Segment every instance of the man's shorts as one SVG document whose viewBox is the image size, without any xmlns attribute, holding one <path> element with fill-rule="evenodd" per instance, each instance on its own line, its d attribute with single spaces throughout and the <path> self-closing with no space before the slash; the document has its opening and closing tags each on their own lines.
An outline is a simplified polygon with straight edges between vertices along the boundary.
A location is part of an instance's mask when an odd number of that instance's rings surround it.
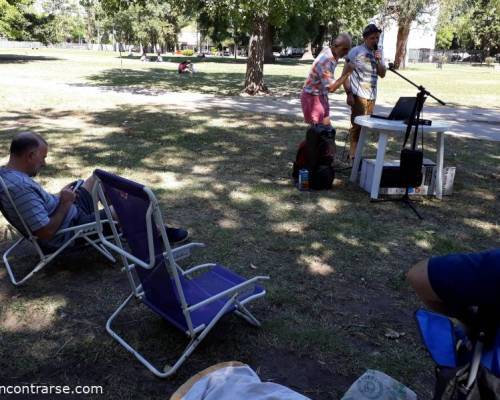
<svg viewBox="0 0 500 400">
<path fill-rule="evenodd" d="M 304 122 L 312 124 L 322 124 L 325 117 L 329 117 L 329 104 L 328 97 L 323 95 L 313 95 L 302 91 L 301 99 L 301 103 L 304 117 Z"/>
<path fill-rule="evenodd" d="M 428 274 L 430 283 L 434 291 L 445 304 L 450 307 L 491 306 L 500 306 L 500 248 L 479 253 L 463 254 L 456 254 L 430 258 L 428 265 Z"/>
<path fill-rule="evenodd" d="M 91 194 L 84 188 L 80 187 L 76 192 L 77 196 L 74 203 L 78 211 L 76 218 L 72 222 L 71 226 L 86 224 L 84 223 L 94 222 L 95 218 L 93 202 Z M 105 211 L 101 209 L 100 215 L 103 220 L 107 218 Z"/>
</svg>

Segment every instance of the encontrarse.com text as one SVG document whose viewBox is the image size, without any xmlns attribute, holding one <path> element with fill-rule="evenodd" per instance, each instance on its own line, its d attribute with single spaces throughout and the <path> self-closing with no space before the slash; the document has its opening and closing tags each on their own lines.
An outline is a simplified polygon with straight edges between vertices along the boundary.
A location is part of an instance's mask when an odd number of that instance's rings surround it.
<svg viewBox="0 0 500 400">
<path fill-rule="evenodd" d="M 73 387 L 65 385 L 42 385 L 30 384 L 28 385 L 0 385 L 0 396 L 5 395 L 18 395 L 22 394 L 27 395 L 41 395 L 45 394 L 49 395 L 68 394 L 84 395 L 95 394 L 103 394 L 103 386 L 77 386 Z"/>
</svg>

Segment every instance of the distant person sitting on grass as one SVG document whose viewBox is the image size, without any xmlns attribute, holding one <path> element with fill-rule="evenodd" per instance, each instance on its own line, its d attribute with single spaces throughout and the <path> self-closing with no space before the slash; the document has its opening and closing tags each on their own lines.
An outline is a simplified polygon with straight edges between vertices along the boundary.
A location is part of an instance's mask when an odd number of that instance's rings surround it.
<svg viewBox="0 0 500 400">
<path fill-rule="evenodd" d="M 93 201 L 90 193 L 95 181 L 93 176 L 87 178 L 77 191 L 73 191 L 70 184 L 63 187 L 58 195 L 50 194 L 43 189 L 41 185 L 32 179 L 46 164 L 45 160 L 48 152 L 48 144 L 40 135 L 30 132 L 23 132 L 15 135 L 10 146 L 10 155 L 8 163 L 0 168 L 0 174 L 8 188 L 9 192 L 16 207 L 29 228 L 40 241 L 41 245 L 48 248 L 58 248 L 68 240 L 70 235 L 55 235 L 59 230 L 95 221 Z M 9 220 L 18 228 L 23 226 L 5 193 L 0 188 L 0 201 Z M 182 242 L 188 238 L 188 232 L 182 229 L 166 228 L 169 241 L 173 244 Z M 102 216 L 106 218 L 104 212 Z"/>
<path fill-rule="evenodd" d="M 470 307 L 477 307 L 481 310 L 491 310 L 497 316 L 500 309 L 500 248 L 478 253 L 460 254 L 453 254 L 424 260 L 414 265 L 407 274 L 407 279 L 419 297 L 428 308 L 443 314 L 460 319 L 467 324 Z"/>
<path fill-rule="evenodd" d="M 194 73 L 195 71 L 194 66 L 191 61 L 192 60 L 188 60 L 180 63 L 178 67 L 178 72 L 179 74 L 188 73 Z"/>
</svg>

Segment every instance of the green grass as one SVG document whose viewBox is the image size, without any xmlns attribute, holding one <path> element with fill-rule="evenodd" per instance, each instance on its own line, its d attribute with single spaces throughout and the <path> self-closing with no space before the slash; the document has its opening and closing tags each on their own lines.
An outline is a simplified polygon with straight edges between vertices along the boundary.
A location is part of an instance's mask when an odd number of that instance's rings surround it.
<svg viewBox="0 0 500 400">
<path fill-rule="evenodd" d="M 419 303 L 403 278 L 409 266 L 423 258 L 452 251 L 474 251 L 498 246 L 500 181 L 500 143 L 446 137 L 445 164 L 457 166 L 454 195 L 441 201 L 427 199 L 417 205 L 426 218 L 421 222 L 399 204 L 370 204 L 368 194 L 348 183 L 348 171 L 338 172 L 333 191 L 299 193 L 290 182 L 290 164 L 306 127 L 299 121 L 281 116 L 247 114 L 214 108 L 204 112 L 169 108 L 152 96 L 146 101 L 111 91 L 105 93 L 59 90 L 61 84 L 106 84 L 87 78 L 119 66 L 119 60 L 106 55 L 71 52 L 46 52 L 57 60 L 0 63 L 0 76 L 9 76 L 1 90 L 0 145 L 5 157 L 13 132 L 30 129 L 40 133 L 50 142 L 48 165 L 38 179 L 54 193 L 71 180 L 89 175 L 97 166 L 152 186 L 170 223 L 187 227 L 193 239 L 210 245 L 194 261 L 221 261 L 243 275 L 269 274 L 272 279 L 265 284 L 268 296 L 251 307 L 264 326 L 256 330 L 233 316 L 222 321 L 171 380 L 155 380 L 130 354 L 116 344 L 104 329 L 105 321 L 127 294 L 127 281 L 120 269 L 92 252 L 60 258 L 21 289 L 12 288 L 4 269 L 0 269 L 0 343 L 0 378 L 0 382 L 103 385 L 106 399 L 167 398 L 182 382 L 200 370 L 221 361 L 239 360 L 250 364 L 264 379 L 282 383 L 315 399 L 338 399 L 366 368 L 382 370 L 414 389 L 422 399 L 430 397 L 433 381 L 432 363 L 423 349 L 412 316 Z M 118 330 L 160 365 L 170 362 L 186 343 L 185 338 L 142 306 L 133 305 L 118 322 Z M 146 80 L 156 76 L 158 68 L 126 59 L 127 68 L 139 70 Z M 0 248 L 5 249 L 12 237 L 2 219 Z M 389 328 L 406 334 L 394 341 L 384 335 Z M 25 252 L 17 260 L 22 271 L 32 258 Z M 399 144 L 391 142 L 388 157 L 397 157 Z M 428 156 L 434 157 L 434 143 L 428 141 Z M 148 86 L 139 80 L 133 84 L 139 89 Z M 340 132 L 338 146 L 341 150 L 344 132 Z M 214 62 L 204 64 L 219 69 L 223 67 Z M 288 65 L 291 70 L 304 66 Z M 23 80 L 23 91 L 16 86 Z"/>
<path fill-rule="evenodd" d="M 6 73 L 15 73 L 17 77 L 28 78 L 32 75 L 45 82 L 61 82 L 119 88 L 127 92 L 134 92 L 156 94 L 168 91 L 185 91 L 224 95 L 237 95 L 242 91 L 246 67 L 245 60 L 224 58 L 191 59 L 195 62 L 198 73 L 193 75 L 178 75 L 177 64 L 188 57 L 164 57 L 165 63 L 148 62 L 143 64 L 137 57 L 125 57 L 120 61 L 117 54 L 100 52 L 42 49 L 40 50 L 0 50 L 0 64 Z M 446 64 L 443 69 L 437 69 L 434 64 L 410 64 L 406 70 L 401 71 L 404 75 L 418 84 L 422 84 L 435 95 L 451 105 L 457 105 L 469 107 L 498 107 L 500 88 L 500 71 L 497 69 L 464 65 Z M 299 93 L 312 62 L 293 60 L 282 60 L 278 59 L 277 63 L 264 65 L 265 79 L 273 95 L 298 97 Z M 396 75 L 388 71 L 386 78 L 379 81 L 378 102 L 394 104 L 400 96 L 415 95 L 416 89 Z M 339 94 L 331 96 L 338 101 L 344 101 L 344 95 Z M 21 75 L 17 72 L 19 65 L 23 65 L 25 73 Z M 430 98 L 427 104 L 436 104 Z"/>
</svg>

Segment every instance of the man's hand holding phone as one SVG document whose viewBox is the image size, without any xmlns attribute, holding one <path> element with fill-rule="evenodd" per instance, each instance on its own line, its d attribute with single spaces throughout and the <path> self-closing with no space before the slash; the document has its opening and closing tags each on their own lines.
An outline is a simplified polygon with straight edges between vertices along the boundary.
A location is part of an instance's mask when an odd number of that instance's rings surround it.
<svg viewBox="0 0 500 400">
<path fill-rule="evenodd" d="M 75 192 L 83 185 L 84 181 L 83 179 L 79 179 L 71 184 L 70 185 L 72 191 Z"/>
<path fill-rule="evenodd" d="M 70 203 L 70 204 L 74 202 L 76 198 L 76 194 L 73 190 L 72 184 L 70 184 L 66 186 L 60 191 L 60 203 L 63 204 Z"/>
</svg>

